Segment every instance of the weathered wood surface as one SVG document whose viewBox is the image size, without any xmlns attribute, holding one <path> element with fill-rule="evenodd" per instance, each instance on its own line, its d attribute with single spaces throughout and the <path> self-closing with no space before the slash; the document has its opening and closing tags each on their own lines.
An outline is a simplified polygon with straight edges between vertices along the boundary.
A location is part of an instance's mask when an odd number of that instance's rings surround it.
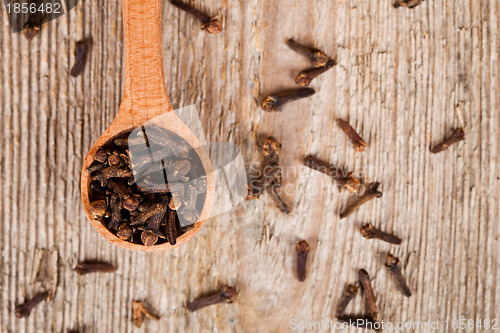
<svg viewBox="0 0 500 333">
<path fill-rule="evenodd" d="M 485 0 L 426 1 L 416 9 L 393 9 L 390 1 L 298 1 L 207 1 L 196 5 L 225 18 L 225 32 L 214 37 L 199 30 L 199 24 L 164 1 L 164 60 L 167 90 L 174 108 L 196 103 L 209 140 L 233 141 L 241 146 L 248 164 L 258 159 L 254 137 L 273 133 L 283 144 L 282 164 L 293 169 L 285 178 L 294 212 L 288 217 L 278 212 L 269 197 L 241 204 L 238 208 L 209 222 L 193 240 L 170 252 L 146 254 L 129 252 L 107 243 L 85 218 L 80 201 L 80 167 L 89 148 L 111 122 L 119 107 L 124 76 L 121 8 L 120 1 L 83 1 L 68 15 L 47 24 L 32 42 L 10 32 L 4 9 L 1 16 L 0 59 L 0 183 L 0 318 L 3 332 L 64 332 L 70 328 L 86 332 L 135 332 L 131 319 L 131 301 L 144 300 L 162 317 L 160 322 L 145 321 L 144 332 L 291 332 L 290 320 L 317 321 L 333 319 L 336 305 L 346 283 L 355 282 L 359 267 L 371 273 L 382 319 L 393 322 L 464 319 L 500 319 L 500 228 L 499 224 L 500 172 L 499 14 L 500 2 Z M 284 41 L 291 37 L 314 44 L 338 59 L 338 66 L 311 84 L 318 92 L 311 98 L 286 107 L 282 113 L 266 114 L 258 107 L 263 95 L 293 86 L 296 73 L 308 67 L 307 61 L 287 48 Z M 330 178 L 300 166 L 300 158 L 308 152 L 364 173 L 366 180 L 381 182 L 384 195 L 347 219 L 338 221 L 338 211 L 351 199 L 347 193 L 337 194 Z M 35 275 L 42 249 L 58 251 L 58 283 L 54 300 L 35 309 L 29 319 L 16 319 L 13 306 L 42 288 Z M 185 302 L 226 284 L 238 286 L 240 297 L 234 305 L 219 305 L 188 314 Z M 400 295 L 383 267 L 383 253 L 389 249 L 402 259 L 413 295 L 409 300 Z M 119 267 L 115 275 L 78 276 L 71 270 L 79 260 L 96 258 L 113 262 Z M 399 248 L 363 239 L 356 228 L 368 221 L 405 239 Z M 75 42 L 83 37 L 92 37 L 92 50 L 83 75 L 76 79 L 69 76 Z M 365 153 L 356 153 L 334 122 L 337 117 L 347 118 L 370 144 Z M 294 246 L 299 239 L 306 239 L 312 248 L 306 282 L 296 280 Z M 438 155 L 431 155 L 428 148 L 458 126 L 465 126 L 467 140 Z M 362 301 L 358 296 L 349 312 L 362 312 Z"/>
</svg>

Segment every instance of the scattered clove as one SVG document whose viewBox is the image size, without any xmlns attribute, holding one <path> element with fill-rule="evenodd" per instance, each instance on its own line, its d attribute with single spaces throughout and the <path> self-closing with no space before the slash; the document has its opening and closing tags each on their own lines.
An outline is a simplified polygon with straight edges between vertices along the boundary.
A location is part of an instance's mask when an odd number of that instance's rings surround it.
<svg viewBox="0 0 500 333">
<path fill-rule="evenodd" d="M 218 19 L 218 15 L 212 18 L 204 13 L 196 9 L 190 5 L 176 0 L 170 0 L 171 4 L 180 9 L 192 15 L 200 21 L 202 22 L 202 30 L 203 30 L 211 34 L 217 34 L 223 31 L 222 22 Z"/>
<path fill-rule="evenodd" d="M 353 143 L 356 151 L 360 152 L 364 151 L 367 144 L 354 129 L 349 123 L 344 120 L 340 119 L 337 119 L 336 122 L 337 124 L 351 140 Z"/>
<path fill-rule="evenodd" d="M 32 309 L 43 301 L 45 300 L 48 301 L 49 299 L 49 293 L 47 292 L 41 292 L 39 293 L 38 293 L 30 299 L 26 301 L 22 304 L 16 306 L 15 309 L 15 313 L 16 317 L 21 318 L 26 318 L 29 316 Z"/>
<path fill-rule="evenodd" d="M 307 57 L 310 61 L 314 67 L 321 67 L 325 65 L 329 61 L 329 57 L 321 51 L 314 49 L 309 48 L 297 42 L 292 39 L 288 39 L 287 45 L 293 50 L 302 55 Z"/>
<path fill-rule="evenodd" d="M 435 154 L 443 151 L 447 149 L 448 147 L 465 139 L 465 134 L 463 129 L 461 128 L 457 128 L 459 129 L 454 129 L 450 137 L 447 138 L 442 142 L 435 146 L 435 147 L 431 148 L 431 153 Z"/>
<path fill-rule="evenodd" d="M 215 304 L 220 303 L 231 303 L 236 300 L 238 294 L 236 290 L 232 287 L 227 286 L 215 294 L 200 298 L 188 303 L 187 308 L 192 312 L 196 311 L 204 307 Z"/>
<path fill-rule="evenodd" d="M 377 182 L 369 184 L 368 189 L 352 203 L 352 204 L 345 208 L 345 210 L 340 213 L 340 219 L 346 218 L 347 217 L 356 211 L 365 203 L 369 201 L 374 198 L 379 198 L 383 196 L 382 192 L 378 191 L 378 186 L 381 185 Z"/>
<path fill-rule="evenodd" d="M 304 71 L 300 73 L 299 74 L 296 78 L 296 83 L 301 86 L 306 87 L 304 86 L 309 86 L 312 80 L 324 73 L 335 66 L 337 61 L 333 60 L 329 60 L 324 66 Z"/>
<path fill-rule="evenodd" d="M 402 274 L 401 269 L 400 262 L 399 258 L 395 257 L 391 253 L 387 253 L 385 265 L 393 277 L 397 287 L 406 297 L 410 297 L 412 294 Z"/>
<path fill-rule="evenodd" d="M 299 281 L 304 281 L 306 277 L 306 270 L 307 258 L 310 251 L 310 247 L 308 243 L 304 240 L 301 241 L 296 244 L 297 262 L 297 276 Z"/>
<path fill-rule="evenodd" d="M 281 111 L 281 107 L 286 104 L 297 100 L 309 97 L 315 94 L 314 90 L 310 88 L 303 88 L 300 89 L 284 93 L 274 96 L 270 96 L 265 98 L 262 103 L 262 110 L 269 112 L 276 112 Z"/>
<path fill-rule="evenodd" d="M 75 60 L 75 62 L 70 72 L 70 76 L 76 77 L 80 75 L 83 71 L 87 58 L 87 56 L 89 48 L 86 40 L 81 40 L 76 43 L 76 44 L 74 52 Z M 111 162 L 110 165 L 112 165 Z"/>
<path fill-rule="evenodd" d="M 340 301 L 338 305 L 336 310 L 337 318 L 343 316 L 348 305 L 357 294 L 359 290 L 359 286 L 353 284 L 349 284 L 345 289 Z"/>
<path fill-rule="evenodd" d="M 264 141 L 261 148 L 262 154 L 262 155 L 266 161 L 266 164 L 271 165 L 279 164 L 279 155 L 281 148 L 281 144 L 273 137 L 269 137 L 264 140 Z"/>
<path fill-rule="evenodd" d="M 90 262 L 86 261 L 78 264 L 77 265 L 74 269 L 75 272 L 80 275 L 84 275 L 92 273 L 111 273 L 115 272 L 116 269 L 112 264 L 100 262 Z"/>
<path fill-rule="evenodd" d="M 376 307 L 376 300 L 370 280 L 370 277 L 367 271 L 363 269 L 359 269 L 358 276 L 361 287 L 365 296 L 365 313 L 367 316 L 375 321 L 378 321 L 378 313 Z"/>
<path fill-rule="evenodd" d="M 364 225 L 360 228 L 361 233 L 365 238 L 370 239 L 378 239 L 388 243 L 397 245 L 401 244 L 402 240 L 398 237 L 388 233 L 384 232 L 379 229 L 375 228 L 372 224 L 369 223 Z"/>
<path fill-rule="evenodd" d="M 153 314 L 149 309 L 144 306 L 143 302 L 137 301 L 133 301 L 132 304 L 133 318 L 133 322 L 136 327 L 139 328 L 143 325 L 142 324 L 144 316 L 146 316 L 146 317 L 157 321 L 161 319 L 160 318 L 159 316 Z"/>
<path fill-rule="evenodd" d="M 395 0 L 397 1 L 393 4 L 394 8 L 405 7 L 409 8 L 413 8 L 417 6 L 422 3 L 423 0 Z"/>
<path fill-rule="evenodd" d="M 361 188 L 361 181 L 357 178 L 353 176 L 353 172 L 345 172 L 342 168 L 336 167 L 324 161 L 312 156 L 306 156 L 303 161 L 304 165 L 312 169 L 323 173 L 331 177 L 341 185 L 343 189 L 345 189 L 352 193 L 358 193 Z"/>
</svg>

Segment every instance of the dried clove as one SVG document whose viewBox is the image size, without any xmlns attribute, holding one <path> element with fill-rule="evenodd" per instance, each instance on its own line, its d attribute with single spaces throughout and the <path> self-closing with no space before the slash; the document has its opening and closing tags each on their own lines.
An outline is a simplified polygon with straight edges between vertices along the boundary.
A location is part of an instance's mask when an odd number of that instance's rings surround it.
<svg viewBox="0 0 500 333">
<path fill-rule="evenodd" d="M 110 204 L 111 214 L 111 220 L 108 226 L 108 228 L 115 230 L 117 230 L 122 220 L 122 215 L 121 210 L 123 207 L 123 200 L 117 195 L 115 194 L 111 196 Z"/>
<path fill-rule="evenodd" d="M 370 239 L 378 239 L 388 243 L 397 245 L 401 244 L 402 240 L 398 237 L 394 235 L 384 232 L 379 229 L 375 228 L 372 224 L 369 223 L 364 225 L 360 228 L 361 233 L 365 238 Z"/>
<path fill-rule="evenodd" d="M 89 207 L 91 212 L 95 215 L 99 217 L 102 217 L 106 215 L 107 211 L 107 204 L 105 200 L 97 200 L 92 202 L 91 202 Z"/>
<path fill-rule="evenodd" d="M 134 231 L 133 230 L 127 223 L 122 223 L 118 229 L 117 233 L 117 237 L 123 240 L 130 240 L 132 237 Z"/>
<path fill-rule="evenodd" d="M 306 87 L 304 86 L 309 86 L 312 80 L 324 73 L 332 68 L 336 65 L 336 61 L 334 60 L 329 60 L 324 66 L 304 71 L 298 74 L 296 78 L 296 83 L 301 86 Z"/>
<path fill-rule="evenodd" d="M 231 303 L 235 301 L 238 294 L 235 288 L 226 286 L 221 290 L 215 294 L 200 298 L 188 303 L 187 308 L 192 312 L 196 311 L 204 307 L 215 304 L 220 303 Z"/>
<path fill-rule="evenodd" d="M 303 88 L 300 89 L 284 93 L 274 96 L 270 96 L 265 98 L 262 103 L 262 110 L 269 112 L 276 112 L 281 111 L 281 107 L 286 104 L 297 100 L 309 97 L 315 94 L 314 90 L 310 88 Z"/>
<path fill-rule="evenodd" d="M 262 155 L 266 161 L 268 165 L 272 165 L 280 163 L 279 162 L 279 155 L 281 147 L 281 143 L 280 145 L 277 140 L 273 137 L 269 137 L 264 140 L 264 141 L 261 148 L 262 152 Z"/>
<path fill-rule="evenodd" d="M 157 321 L 161 319 L 160 318 L 159 316 L 153 314 L 149 309 L 144 306 L 143 302 L 137 301 L 133 301 L 132 303 L 133 317 L 133 322 L 136 327 L 139 328 L 143 325 L 142 324 L 144 316 L 146 316 L 146 317 Z"/>
<path fill-rule="evenodd" d="M 358 278 L 362 289 L 365 296 L 365 312 L 368 317 L 378 322 L 378 313 L 376 307 L 376 300 L 370 280 L 370 277 L 367 271 L 361 268 L 358 273 Z"/>
<path fill-rule="evenodd" d="M 116 271 L 116 269 L 112 264 L 100 262 L 91 262 L 85 261 L 87 262 L 82 262 L 78 264 L 77 265 L 74 269 L 75 272 L 80 275 L 84 275 L 92 273 L 112 273 Z"/>
<path fill-rule="evenodd" d="M 301 241 L 296 244 L 297 262 L 297 276 L 299 281 L 304 281 L 306 277 L 306 270 L 307 258 L 310 251 L 310 247 L 308 243 L 304 240 Z"/>
<path fill-rule="evenodd" d="M 410 297 L 412 294 L 401 271 L 400 260 L 396 257 L 391 254 L 392 253 L 387 253 L 385 265 L 393 277 L 397 287 L 406 297 Z"/>
<path fill-rule="evenodd" d="M 26 318 L 29 316 L 32 309 L 43 301 L 45 300 L 48 301 L 49 299 L 49 293 L 47 292 L 41 292 L 39 293 L 38 293 L 30 299 L 26 301 L 22 304 L 20 304 L 15 307 L 15 313 L 16 317 L 21 318 Z"/>
<path fill-rule="evenodd" d="M 176 211 L 172 209 L 169 209 L 167 214 L 166 217 L 166 232 L 165 232 L 167 240 L 170 244 L 171 245 L 175 245 L 176 243 L 177 234 L 176 223 Z"/>
<path fill-rule="evenodd" d="M 206 31 L 211 34 L 217 34 L 223 31 L 222 22 L 218 18 L 218 16 L 211 18 L 207 15 L 196 9 L 190 5 L 176 0 L 171 0 L 172 5 L 192 15 L 200 21 L 202 22 L 202 30 Z"/>
<path fill-rule="evenodd" d="M 136 216 L 132 216 L 130 220 L 130 225 L 133 226 L 139 226 L 145 224 L 147 220 L 154 216 L 154 215 L 159 213 L 166 207 L 161 203 L 157 203 L 153 205 L 152 204 L 151 208 L 146 209 L 137 215 Z"/>
<path fill-rule="evenodd" d="M 340 214 L 340 220 L 347 217 L 356 211 L 365 203 L 369 201 L 374 198 L 379 198 L 383 196 L 382 192 L 378 191 L 378 186 L 381 185 L 377 182 L 369 184 L 368 189 L 360 196 L 350 205 L 343 210 Z"/>
<path fill-rule="evenodd" d="M 435 147 L 431 148 L 431 153 L 435 154 L 443 151 L 447 149 L 448 147 L 465 139 L 465 133 L 463 129 L 461 128 L 456 128 L 458 129 L 454 129 L 450 137 L 447 138 L 442 142 L 435 146 Z"/>
<path fill-rule="evenodd" d="M 76 43 L 74 53 L 75 58 L 75 62 L 70 72 L 70 76 L 76 77 L 80 75 L 83 71 L 87 58 L 87 56 L 89 48 L 86 40 L 81 40 Z"/>
<path fill-rule="evenodd" d="M 197 191 L 197 187 L 194 185 L 188 185 L 186 199 L 185 199 L 183 208 L 179 211 L 183 219 L 187 224 L 191 224 L 195 223 L 199 216 L 199 213 L 196 207 L 197 197 L 198 192 Z"/>
<path fill-rule="evenodd" d="M 156 206 L 160 209 L 150 218 L 148 223 L 146 226 L 142 226 L 137 229 L 142 230 L 141 237 L 142 242 L 147 246 L 151 246 L 155 245 L 158 240 L 158 237 L 165 238 L 165 236 L 160 230 L 160 225 L 168 209 L 168 205 L 169 199 L 168 197 L 164 197 L 161 202 Z"/>
<path fill-rule="evenodd" d="M 341 185 L 345 189 L 352 193 L 358 193 L 361 188 L 361 181 L 357 178 L 353 176 L 353 172 L 344 172 L 343 168 L 336 167 L 324 161 L 312 156 L 306 156 L 303 161 L 304 165 L 314 170 L 318 171 L 327 175 L 331 177 Z"/>
<path fill-rule="evenodd" d="M 106 186 L 108 182 L 111 178 L 125 178 L 132 177 L 133 175 L 131 170 L 124 169 L 117 167 L 107 167 L 101 170 L 100 170 L 93 176 L 93 180 L 98 180 L 101 182 L 101 186 Z"/>
<path fill-rule="evenodd" d="M 359 290 L 359 286 L 351 284 L 349 284 L 345 289 L 340 301 L 338 305 L 336 310 L 337 318 L 343 316 L 348 305 L 357 294 Z"/>
<path fill-rule="evenodd" d="M 395 0 L 397 1 L 393 4 L 394 8 L 405 7 L 409 8 L 413 8 L 417 6 L 422 3 L 423 0 Z"/>
<path fill-rule="evenodd" d="M 288 39 L 287 45 L 293 50 L 302 55 L 307 57 L 309 59 L 313 66 L 317 67 L 321 67 L 325 65 L 329 61 L 329 57 L 321 51 L 314 49 L 309 48 L 293 40 L 294 39 Z"/>
<path fill-rule="evenodd" d="M 363 152 L 364 151 L 367 144 L 354 129 L 349 123 L 344 120 L 340 119 L 337 119 L 336 122 L 337 124 L 351 140 L 353 142 L 355 150 L 359 152 Z"/>
</svg>

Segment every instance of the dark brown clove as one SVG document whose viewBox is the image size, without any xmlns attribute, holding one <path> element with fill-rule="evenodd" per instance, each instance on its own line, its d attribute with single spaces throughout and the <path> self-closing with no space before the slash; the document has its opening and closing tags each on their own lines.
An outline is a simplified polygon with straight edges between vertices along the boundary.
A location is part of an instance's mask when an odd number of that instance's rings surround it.
<svg viewBox="0 0 500 333">
<path fill-rule="evenodd" d="M 160 230 L 160 225 L 168 209 L 169 198 L 165 197 L 159 204 L 160 209 L 150 218 L 148 224 L 145 226 L 141 226 L 137 229 L 144 231 L 141 234 L 141 239 L 146 246 L 150 246 L 155 245 L 158 240 L 158 237 L 165 238 L 165 236 Z"/>
<path fill-rule="evenodd" d="M 361 268 L 358 273 L 358 278 L 365 297 L 365 313 L 368 317 L 374 319 L 372 320 L 378 321 L 378 313 L 376 307 L 376 300 L 370 280 L 370 277 L 367 271 Z"/>
<path fill-rule="evenodd" d="M 299 281 L 304 281 L 306 277 L 306 267 L 308 255 L 310 251 L 310 246 L 304 239 L 296 244 L 297 262 L 297 276 Z"/>
<path fill-rule="evenodd" d="M 293 50 L 302 55 L 307 57 L 309 59 L 313 66 L 317 67 L 321 67 L 325 65 L 329 61 L 329 57 L 321 51 L 314 49 L 309 48 L 293 40 L 294 39 L 288 39 L 287 45 Z"/>
<path fill-rule="evenodd" d="M 98 180 L 100 181 L 102 186 L 105 186 L 111 178 L 126 178 L 133 177 L 133 174 L 131 170 L 124 169 L 117 167 L 107 167 L 103 169 L 98 171 L 93 177 L 94 180 Z"/>
<path fill-rule="evenodd" d="M 375 198 L 379 198 L 383 196 L 382 192 L 378 191 L 379 182 L 370 183 L 367 190 L 352 203 L 352 204 L 345 208 L 345 210 L 340 213 L 340 220 L 347 217 L 356 211 L 365 203 Z"/>
<path fill-rule="evenodd" d="M 340 301 L 338 305 L 336 310 L 337 318 L 345 314 L 345 311 L 348 305 L 357 294 L 359 290 L 359 286 L 351 284 L 349 284 L 345 289 Z"/>
<path fill-rule="evenodd" d="M 166 228 L 165 226 L 166 231 L 165 232 L 167 241 L 171 244 L 169 245 L 175 245 L 176 243 L 177 236 L 176 221 L 176 210 L 170 209 L 169 209 L 167 214 L 166 217 Z"/>
<path fill-rule="evenodd" d="M 448 147 L 465 139 L 465 133 L 463 129 L 461 128 L 457 128 L 459 129 L 454 129 L 450 137 L 447 138 L 442 142 L 435 146 L 435 147 L 431 148 L 431 153 L 435 154 L 443 151 L 447 149 Z"/>
<path fill-rule="evenodd" d="M 111 215 L 111 219 L 108 225 L 108 228 L 115 230 L 117 230 L 122 220 L 122 215 L 121 210 L 123 207 L 123 201 L 118 195 L 114 194 L 111 196 L 110 205 Z"/>
<path fill-rule="evenodd" d="M 231 303 L 235 301 L 238 294 L 236 290 L 232 287 L 225 286 L 222 290 L 217 293 L 212 295 L 200 298 L 188 303 L 187 308 L 192 312 L 196 311 L 204 307 L 215 304 L 220 303 L 226 302 L 227 303 Z"/>
<path fill-rule="evenodd" d="M 144 306 L 143 302 L 137 301 L 133 301 L 132 303 L 133 317 L 133 322 L 136 327 L 139 328 L 143 325 L 142 324 L 144 316 L 146 316 L 146 317 L 157 321 L 160 320 L 160 317 L 152 313 L 149 309 Z"/>
<path fill-rule="evenodd" d="M 202 30 L 204 30 L 211 34 L 217 34 L 223 31 L 222 22 L 218 18 L 218 16 L 211 18 L 207 15 L 196 9 L 190 5 L 182 2 L 181 1 L 171 0 L 172 5 L 192 15 L 200 21 L 202 22 Z"/>
<path fill-rule="evenodd" d="M 342 188 L 352 193 L 358 193 L 361 188 L 361 181 L 357 178 L 353 176 L 353 172 L 345 172 L 342 168 L 334 166 L 324 161 L 312 156 L 306 156 L 303 161 L 304 165 L 314 170 L 318 171 L 327 175 L 331 177 L 342 186 Z"/>
<path fill-rule="evenodd" d="M 262 103 L 262 110 L 269 112 L 276 112 L 281 111 L 281 107 L 286 104 L 297 100 L 309 97 L 315 94 L 314 90 L 310 88 L 304 88 L 300 89 L 274 96 L 270 96 L 265 98 Z"/>
<path fill-rule="evenodd" d="M 406 297 L 410 297 L 412 294 L 401 271 L 400 260 L 396 257 L 391 254 L 392 253 L 387 253 L 385 265 L 393 277 L 397 287 Z"/>
<path fill-rule="evenodd" d="M 138 190 L 144 193 L 150 193 L 164 194 L 176 192 L 181 192 L 184 190 L 185 184 L 181 182 L 174 182 L 166 184 L 167 183 L 153 183 L 149 184 L 145 181 L 141 181 L 140 183 L 137 183 Z"/>
<path fill-rule="evenodd" d="M 296 83 L 301 86 L 305 87 L 310 85 L 311 81 L 332 68 L 336 65 L 336 61 L 332 60 L 329 60 L 324 66 L 304 71 L 298 74 L 296 78 Z"/>
<path fill-rule="evenodd" d="M 182 216 L 183 220 L 187 222 L 187 224 L 194 224 L 199 217 L 199 213 L 196 206 L 197 200 L 197 187 L 194 185 L 188 185 L 186 196 L 186 198 L 183 209 L 179 211 Z"/>
<path fill-rule="evenodd" d="M 279 155 L 281 148 L 281 144 L 273 137 L 269 137 L 264 140 L 264 141 L 261 148 L 262 154 L 268 165 L 272 165 L 280 163 L 279 162 Z"/>
<path fill-rule="evenodd" d="M 84 275 L 92 273 L 112 273 L 116 271 L 116 269 L 112 264 L 100 262 L 89 262 L 85 261 L 87 262 L 82 262 L 78 264 L 77 265 L 74 269 L 75 272 L 80 275 Z"/>
<path fill-rule="evenodd" d="M 413 8 L 417 6 L 422 3 L 423 0 L 398 0 L 393 4 L 394 8 L 405 7 L 409 8 Z"/>
<path fill-rule="evenodd" d="M 344 120 L 340 119 L 337 119 L 336 122 L 337 124 L 351 140 L 353 142 L 355 150 L 359 152 L 363 152 L 364 151 L 367 144 L 354 129 L 349 123 Z"/>
<path fill-rule="evenodd" d="M 89 206 L 91 212 L 97 217 L 101 217 L 106 215 L 107 211 L 107 205 L 105 200 L 98 200 L 91 202 Z"/>
<path fill-rule="evenodd" d="M 364 225 L 360 228 L 361 233 L 365 238 L 370 239 L 378 239 L 388 243 L 397 245 L 401 244 L 402 240 L 398 237 L 394 235 L 384 232 L 379 229 L 375 228 L 372 224 L 369 223 Z"/>
<path fill-rule="evenodd" d="M 83 71 L 85 66 L 86 61 L 89 48 L 88 45 L 87 41 L 83 40 L 81 40 L 76 43 L 75 50 L 74 49 L 75 62 L 70 72 L 70 76 L 76 77 L 80 75 Z"/>
<path fill-rule="evenodd" d="M 125 223 L 122 223 L 118 229 L 117 232 L 116 236 L 123 240 L 130 240 L 132 237 L 133 233 L 133 229 Z"/>
<path fill-rule="evenodd" d="M 26 301 L 22 304 L 17 305 L 15 308 L 15 313 L 16 317 L 21 318 L 25 318 L 29 316 L 32 309 L 43 301 L 45 300 L 48 301 L 49 297 L 49 293 L 47 292 L 42 292 L 37 294 L 30 299 Z"/>
<path fill-rule="evenodd" d="M 159 213 L 164 209 L 164 205 L 161 204 L 163 203 L 155 203 L 150 209 L 146 209 L 139 214 L 131 217 L 130 224 L 132 226 L 136 226 L 143 225 L 149 219 L 154 215 Z"/>
</svg>

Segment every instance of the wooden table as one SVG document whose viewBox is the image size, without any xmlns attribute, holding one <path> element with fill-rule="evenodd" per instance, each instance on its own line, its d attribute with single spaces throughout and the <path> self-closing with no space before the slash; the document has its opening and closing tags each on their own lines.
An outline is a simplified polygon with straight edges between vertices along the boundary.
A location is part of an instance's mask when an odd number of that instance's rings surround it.
<svg viewBox="0 0 500 333">
<path fill-rule="evenodd" d="M 131 301 L 142 300 L 162 317 L 159 322 L 145 321 L 143 332 L 293 332 L 291 321 L 313 322 L 333 319 L 336 305 L 346 284 L 356 282 L 358 269 L 364 268 L 371 274 L 381 318 L 392 323 L 440 320 L 439 332 L 449 332 L 442 321 L 455 319 L 500 320 L 500 236 L 499 213 L 500 185 L 500 65 L 499 61 L 500 3 L 496 1 L 426 1 L 415 9 L 393 8 L 390 0 L 374 1 L 341 0 L 197 1 L 195 5 L 224 18 L 225 32 L 214 36 L 201 31 L 199 24 L 164 1 L 164 61 L 167 88 L 174 108 L 196 104 L 209 141 L 232 141 L 242 148 L 248 169 L 260 159 L 255 139 L 273 134 L 283 145 L 281 160 L 287 171 L 283 184 L 289 189 L 285 199 L 294 208 L 289 217 L 279 212 L 267 194 L 260 200 L 244 202 L 232 211 L 209 222 L 194 240 L 170 252 L 149 254 L 130 252 L 108 244 L 88 223 L 81 207 L 79 183 L 82 161 L 91 145 L 111 122 L 119 106 L 123 89 L 123 39 L 120 1 L 82 1 L 68 15 L 46 24 L 32 42 L 10 32 L 5 11 L 1 17 L 0 56 L 0 191 L 0 316 L 3 332 L 64 332 L 71 328 L 84 332 L 137 332 L 131 322 Z M 338 66 L 312 83 L 317 95 L 285 107 L 281 113 L 264 113 L 260 108 L 260 100 L 270 93 L 295 87 L 294 79 L 298 72 L 309 67 L 308 61 L 290 50 L 285 43 L 290 36 L 320 48 L 338 60 Z M 348 193 L 338 193 L 331 178 L 300 166 L 303 155 L 312 154 L 361 173 L 367 181 L 380 181 L 383 197 L 367 204 L 355 215 L 339 221 L 338 211 L 353 199 Z M 50 302 L 34 309 L 29 319 L 16 319 L 13 307 L 44 287 L 36 276 L 42 253 L 58 262 L 56 294 Z M 191 314 L 185 308 L 186 302 L 225 285 L 236 286 L 241 294 L 235 305 L 220 304 Z M 383 265 L 384 254 L 389 250 L 400 258 L 414 296 L 406 299 L 398 292 Z M 91 54 L 82 77 L 69 77 L 75 41 L 84 38 L 92 38 Z M 71 269 L 84 258 L 105 260 L 118 265 L 116 274 L 77 276 Z M 368 221 L 405 239 L 400 247 L 362 238 L 358 226 Z M 295 243 L 305 238 L 312 247 L 306 282 L 298 282 L 295 273 Z M 334 122 L 337 116 L 349 120 L 369 144 L 366 151 L 358 154 Z M 429 154 L 429 146 L 440 141 L 455 127 L 465 127 L 466 140 L 438 155 Z M 358 296 L 348 310 L 352 314 L 363 312 L 363 298 Z"/>
</svg>

